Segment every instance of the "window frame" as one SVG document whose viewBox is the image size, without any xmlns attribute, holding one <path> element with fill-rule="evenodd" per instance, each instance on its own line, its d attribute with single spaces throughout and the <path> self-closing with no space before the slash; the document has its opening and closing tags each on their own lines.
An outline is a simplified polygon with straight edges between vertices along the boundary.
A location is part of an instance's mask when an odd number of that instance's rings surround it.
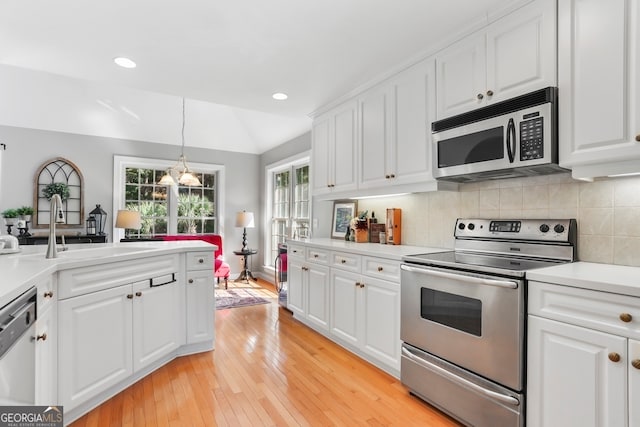
<svg viewBox="0 0 640 427">
<path fill-rule="evenodd" d="M 309 202 L 309 237 L 311 237 L 313 229 L 312 224 L 312 220 L 313 216 L 312 211 L 313 206 L 311 192 L 312 185 L 311 158 L 311 151 L 305 151 L 265 166 L 265 193 L 266 197 L 265 210 L 265 214 L 263 222 L 264 237 L 263 244 L 263 264 L 265 268 L 273 270 L 273 265 L 274 259 L 270 259 L 273 251 L 271 246 L 272 242 L 273 209 L 274 197 L 274 175 L 279 172 L 287 170 L 293 171 L 290 177 L 290 190 L 289 211 L 288 222 L 292 219 L 293 200 L 294 196 L 293 189 L 293 184 L 295 180 L 295 168 L 306 165 L 309 167 L 309 189 L 310 193 Z M 288 233 L 292 232 L 289 224 Z M 289 234 L 287 238 L 293 237 Z"/>
<path fill-rule="evenodd" d="M 124 237 L 124 230 L 115 227 L 116 215 L 118 210 L 125 209 L 125 200 L 126 168 L 160 169 L 164 170 L 175 165 L 175 161 L 170 160 L 141 157 L 126 156 L 114 155 L 113 184 L 113 208 L 112 223 L 113 241 L 117 242 Z M 216 234 L 221 235 L 224 239 L 225 207 L 225 165 L 198 163 L 189 162 L 189 166 L 192 171 L 217 175 L 215 188 L 216 194 Z M 173 229 L 177 231 L 177 218 L 170 215 L 167 225 L 167 233 L 171 234 Z M 178 189 L 176 185 L 167 190 L 173 192 L 177 198 Z"/>
</svg>

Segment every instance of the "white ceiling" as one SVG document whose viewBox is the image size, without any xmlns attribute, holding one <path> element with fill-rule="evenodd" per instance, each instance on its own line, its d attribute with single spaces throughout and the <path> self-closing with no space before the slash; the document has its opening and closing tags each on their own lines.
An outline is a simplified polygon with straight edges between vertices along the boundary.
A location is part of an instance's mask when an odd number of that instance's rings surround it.
<svg viewBox="0 0 640 427">
<path fill-rule="evenodd" d="M 0 113 L 15 111 L 16 103 L 23 103 L 25 114 L 29 111 L 24 97 L 18 97 L 24 88 L 51 85 L 62 86 L 85 97 L 83 102 L 58 99 L 59 116 L 56 120 L 33 117 L 0 117 L 0 123 L 74 132 L 73 117 L 63 118 L 66 109 L 75 111 L 74 117 L 96 102 L 88 102 L 87 89 L 104 94 L 128 93 L 123 102 L 110 100 L 121 112 L 140 121 L 153 116 L 153 104 L 165 105 L 165 113 L 158 116 L 162 120 L 170 113 L 180 122 L 179 97 L 184 96 L 200 107 L 200 114 L 211 119 L 203 130 L 195 117 L 190 124 L 197 127 L 186 144 L 229 150 L 229 136 L 243 135 L 233 142 L 233 151 L 261 153 L 310 129 L 309 113 L 359 86 L 420 55 L 466 26 L 484 19 L 487 11 L 516 0 L 226 0 L 111 0 L 102 2 L 70 0 L 3 0 L 0 4 L 0 64 L 10 81 L 15 98 L 0 97 Z M 111 130 L 108 124 L 92 132 L 90 123 L 85 123 L 77 132 L 172 143 L 174 136 L 148 135 L 139 127 L 137 132 Z M 111 60 L 119 55 L 136 60 L 138 67 L 131 70 L 118 67 Z M 31 96 L 46 105 L 52 98 L 31 90 Z M 289 93 L 288 101 L 274 101 L 271 96 L 275 92 Z M 45 73 L 30 73 L 20 74 L 21 68 Z M 114 114 L 104 107 L 95 114 Z M 220 133 L 201 140 L 198 135 Z M 115 115 L 105 122 L 118 120 Z M 156 101 L 143 101 L 147 96 Z"/>
</svg>

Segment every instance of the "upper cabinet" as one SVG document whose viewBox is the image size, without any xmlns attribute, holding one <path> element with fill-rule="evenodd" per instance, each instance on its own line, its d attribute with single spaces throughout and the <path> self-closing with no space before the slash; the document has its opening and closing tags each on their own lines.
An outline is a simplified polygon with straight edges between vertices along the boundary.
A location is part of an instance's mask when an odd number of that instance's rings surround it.
<svg viewBox="0 0 640 427">
<path fill-rule="evenodd" d="M 556 85 L 556 0 L 537 0 L 505 16 L 491 24 L 484 30 L 463 39 L 436 55 L 437 79 L 437 119 L 458 114 L 546 87 Z"/>
<path fill-rule="evenodd" d="M 640 50 L 638 29 L 640 20 L 638 0 L 558 0 L 559 57 L 558 64 L 559 86 L 559 116 L 560 165 L 573 170 L 574 179 L 639 172 L 638 163 L 640 156 L 640 113 L 638 106 L 640 99 Z"/>
<path fill-rule="evenodd" d="M 435 64 L 433 60 L 427 60 L 417 64 L 402 72 L 383 84 L 363 94 L 359 100 L 360 134 L 360 146 L 359 188 L 385 187 L 401 184 L 409 184 L 432 180 L 430 154 L 431 131 L 430 127 L 435 111 Z"/>
<path fill-rule="evenodd" d="M 312 128 L 312 153 L 313 195 L 319 195 L 354 190 L 356 186 L 356 155 L 357 107 L 355 101 L 349 101 L 315 119 Z"/>
</svg>

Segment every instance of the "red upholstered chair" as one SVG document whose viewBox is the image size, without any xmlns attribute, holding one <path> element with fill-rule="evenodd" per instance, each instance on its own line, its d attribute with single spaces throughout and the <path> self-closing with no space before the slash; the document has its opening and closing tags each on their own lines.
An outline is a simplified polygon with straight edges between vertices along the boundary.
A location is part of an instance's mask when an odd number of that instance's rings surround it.
<svg viewBox="0 0 640 427">
<path fill-rule="evenodd" d="M 225 283 L 225 289 L 227 289 L 229 274 L 230 276 L 230 268 L 229 264 L 225 262 L 222 255 L 223 251 L 222 239 L 220 235 L 213 234 L 193 235 L 181 235 L 171 235 L 163 236 L 162 239 L 166 241 L 189 240 L 200 240 L 215 244 L 218 248 L 214 253 L 214 275 L 219 283 L 221 278 L 223 278 Z"/>
</svg>

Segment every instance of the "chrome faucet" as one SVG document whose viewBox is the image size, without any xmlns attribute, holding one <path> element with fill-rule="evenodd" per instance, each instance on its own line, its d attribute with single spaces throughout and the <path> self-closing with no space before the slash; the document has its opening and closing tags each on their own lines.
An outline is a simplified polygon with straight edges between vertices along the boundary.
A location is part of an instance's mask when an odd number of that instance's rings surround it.
<svg viewBox="0 0 640 427">
<path fill-rule="evenodd" d="M 62 205 L 62 201 L 58 193 L 51 196 L 50 207 L 50 217 L 49 228 L 48 245 L 46 254 L 46 258 L 48 259 L 57 257 L 56 232 L 56 223 L 65 223 L 65 219 Z"/>
</svg>

